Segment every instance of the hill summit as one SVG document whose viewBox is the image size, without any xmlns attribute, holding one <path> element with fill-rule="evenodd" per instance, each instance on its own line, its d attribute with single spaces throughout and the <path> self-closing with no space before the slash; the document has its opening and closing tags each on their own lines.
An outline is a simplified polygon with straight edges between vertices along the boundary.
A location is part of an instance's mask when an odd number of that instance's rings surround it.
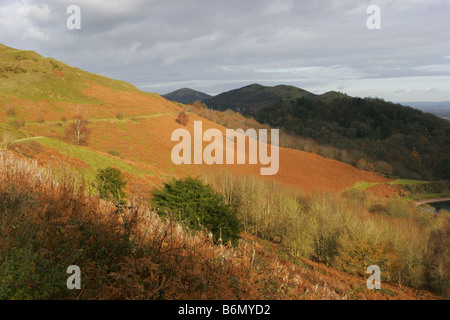
<svg viewBox="0 0 450 320">
<path fill-rule="evenodd" d="M 210 98 L 213 96 L 188 88 L 183 88 L 163 95 L 163 97 L 171 101 L 173 101 L 186 104 L 192 103 L 196 101 L 202 101 L 206 99 Z"/>
<path fill-rule="evenodd" d="M 252 84 L 247 86 L 226 92 L 202 101 L 209 106 L 221 110 L 230 109 L 244 111 L 256 110 L 262 108 L 267 107 L 281 100 L 283 101 L 287 100 L 289 101 L 304 97 L 314 96 L 314 94 L 305 90 L 292 86 L 284 85 L 280 85 L 272 87 L 265 86 L 258 84 Z"/>
</svg>

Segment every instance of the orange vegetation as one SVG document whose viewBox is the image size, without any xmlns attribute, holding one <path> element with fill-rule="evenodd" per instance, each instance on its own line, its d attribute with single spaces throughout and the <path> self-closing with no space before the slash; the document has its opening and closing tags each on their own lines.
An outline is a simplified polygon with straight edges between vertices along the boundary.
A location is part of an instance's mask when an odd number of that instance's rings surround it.
<svg viewBox="0 0 450 320">
<path fill-rule="evenodd" d="M 384 283 L 382 291 L 369 291 L 362 277 L 348 275 L 304 259 L 302 263 L 295 264 L 273 253 L 271 245 L 246 234 L 237 247 L 215 246 L 206 233 L 189 233 L 176 223 L 163 220 L 137 199 L 132 200 L 131 206 L 118 211 L 114 204 L 91 197 L 73 189 L 70 184 L 56 183 L 48 173 L 29 160 L 21 159 L 8 152 L 0 151 L 0 177 L 3 182 L 0 188 L 3 197 L 26 201 L 28 193 L 35 195 L 36 207 L 20 206 L 20 215 L 12 210 L 5 211 L 4 218 L 8 223 L 3 227 L 20 240 L 39 244 L 30 247 L 41 263 L 54 271 L 34 273 L 34 290 L 23 287 L 22 294 L 32 298 L 68 299 L 231 299 L 245 300 L 284 299 L 433 299 L 437 297 L 423 291 L 397 287 Z M 83 290 L 75 293 L 58 285 L 61 267 L 72 264 L 75 258 L 83 271 Z M 0 248 L 1 256 L 8 254 L 15 244 L 16 238 L 8 237 Z M 16 203 L 7 200 L 6 205 Z M 17 281 L 29 281 L 28 277 Z M 23 282 L 16 282 L 17 287 Z"/>
<path fill-rule="evenodd" d="M 190 120 L 186 127 L 177 123 L 176 119 L 181 108 L 157 95 L 151 95 L 138 92 L 128 92 L 114 91 L 96 84 L 92 83 L 82 92 L 87 96 L 101 100 L 104 104 L 96 105 L 91 105 L 63 103 L 51 103 L 47 101 L 41 101 L 35 104 L 28 101 L 18 101 L 14 104 L 21 104 L 22 112 L 26 119 L 32 120 L 45 113 L 46 122 L 42 123 L 27 124 L 23 129 L 34 134 L 56 137 L 63 137 L 49 120 L 58 121 L 63 115 L 69 121 L 75 114 L 80 113 L 90 121 L 90 126 L 92 131 L 88 146 L 94 150 L 106 152 L 113 149 L 120 152 L 121 158 L 145 165 L 152 165 L 161 175 L 159 180 L 164 180 L 167 175 L 183 176 L 188 174 L 193 175 L 200 175 L 203 170 L 215 170 L 219 167 L 226 167 L 230 172 L 242 175 L 260 175 L 260 165 L 187 165 L 175 166 L 171 160 L 171 149 L 179 142 L 171 142 L 171 136 L 173 131 L 180 128 L 186 128 L 193 135 L 193 121 L 203 121 L 203 131 L 213 128 L 221 130 L 224 136 L 226 128 L 194 114 L 189 115 Z M 278 175 L 263 177 L 294 187 L 305 192 L 326 191 L 336 193 L 348 188 L 361 181 L 372 182 L 384 182 L 389 180 L 372 172 L 361 171 L 350 165 L 324 158 L 316 154 L 289 149 L 280 148 L 280 163 Z M 114 118 L 118 111 L 122 111 L 127 119 L 121 120 Z"/>
</svg>

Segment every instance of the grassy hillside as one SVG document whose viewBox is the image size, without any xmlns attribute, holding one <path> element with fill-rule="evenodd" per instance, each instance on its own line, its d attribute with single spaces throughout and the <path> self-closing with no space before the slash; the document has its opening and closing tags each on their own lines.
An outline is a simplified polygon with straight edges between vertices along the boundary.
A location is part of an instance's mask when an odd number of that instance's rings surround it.
<svg viewBox="0 0 450 320">
<path fill-rule="evenodd" d="M 119 90 L 129 92 L 138 92 L 137 88 L 130 84 L 125 82 L 110 79 L 75 68 L 57 60 L 50 58 L 45 58 L 38 54 L 32 51 L 23 51 L 7 47 L 0 44 L 0 84 L 0 93 L 3 95 L 8 95 L 25 99 L 35 100 L 39 100 L 43 99 L 51 101 L 69 102 L 76 103 L 98 103 L 102 101 L 85 95 L 81 91 L 88 86 L 89 82 L 94 82 L 112 90 Z"/>
<path fill-rule="evenodd" d="M 0 118 L 16 137 L 46 137 L 54 140 L 35 140 L 73 158 L 77 158 L 70 148 L 60 149 L 61 143 L 67 146 L 66 132 L 75 116 L 80 115 L 87 120 L 90 134 L 87 144 L 81 148 L 89 148 L 89 160 L 93 153 L 113 155 L 156 174 L 144 176 L 135 175 L 140 179 L 146 180 L 153 185 L 161 182 L 166 175 L 180 176 L 201 174 L 205 170 L 216 170 L 219 166 L 175 166 L 171 160 L 171 150 L 177 143 L 171 141 L 171 133 L 182 127 L 175 120 L 182 107 L 173 104 L 157 94 L 140 92 L 131 85 L 88 73 L 33 53 L 2 47 L 2 66 L 10 63 L 21 64 L 24 70 L 41 70 L 34 73 L 8 73 L 6 78 L 2 79 L 2 85 L 11 89 L 0 91 Z M 377 182 L 385 180 L 377 175 L 359 171 L 345 164 L 330 161 L 312 154 L 284 149 L 280 149 L 280 169 L 278 174 L 269 178 L 308 192 L 323 190 L 338 192 L 360 181 Z M 225 134 L 226 128 L 191 113 L 189 122 L 185 128 L 193 135 L 193 121 L 202 121 L 204 130 L 214 128 L 221 130 Z M 260 165 L 236 165 L 227 167 L 231 172 L 247 175 L 260 175 Z M 281 93 L 296 90 L 288 87 L 275 87 L 268 90 Z M 143 181 L 137 183 L 142 187 Z M 52 68 L 56 62 L 58 67 Z M 17 60 L 16 56 L 24 57 Z"/>
</svg>

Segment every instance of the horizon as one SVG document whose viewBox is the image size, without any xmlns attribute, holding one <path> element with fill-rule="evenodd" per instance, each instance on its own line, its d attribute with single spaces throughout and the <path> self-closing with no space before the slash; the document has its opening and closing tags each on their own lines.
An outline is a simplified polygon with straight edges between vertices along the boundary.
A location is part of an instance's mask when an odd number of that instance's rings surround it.
<svg viewBox="0 0 450 320">
<path fill-rule="evenodd" d="M 116 0 L 108 2 L 82 0 L 77 3 L 81 12 L 79 29 L 69 30 L 67 26 L 69 1 L 10 0 L 0 4 L 0 28 L 6 31 L 0 37 L 0 43 L 22 50 L 33 50 L 45 56 L 49 56 L 84 70 L 131 83 L 141 90 L 165 94 L 184 87 L 192 88 L 213 95 L 255 83 L 270 86 L 281 84 L 292 85 L 317 94 L 333 91 L 344 92 L 351 96 L 378 98 L 398 103 L 450 101 L 450 32 L 447 27 L 450 3 L 437 0 L 404 2 L 396 0 L 350 1 L 322 1 L 300 2 L 289 0 L 274 0 L 218 3 L 199 0 L 191 3 L 135 0 L 127 2 Z M 370 9 L 373 4 L 379 7 L 379 16 L 375 16 Z M 369 28 L 374 21 L 380 25 Z"/>
<path fill-rule="evenodd" d="M 428 104 L 439 105 L 434 107 L 445 106 L 450 105 L 450 100 L 448 101 L 393 101 L 385 100 L 388 102 L 396 103 L 401 104 L 405 104 L 405 106 L 409 106 L 407 104 L 413 103 L 414 104 Z M 250 83 L 252 84 L 245 85 L 242 87 L 237 88 L 233 88 L 229 90 L 223 92 L 215 93 L 202 92 L 202 91 L 192 88 L 186 87 L 181 88 L 165 93 L 161 93 L 155 92 L 163 96 L 180 90 L 187 89 L 191 90 L 210 95 L 210 96 L 214 97 L 223 93 L 225 93 L 234 90 L 243 88 L 248 86 L 257 84 L 262 85 L 258 83 Z M 344 94 L 345 94 L 349 95 L 345 92 L 344 92 L 333 90 L 329 91 L 323 92 L 316 94 L 319 95 L 324 94 L 333 91 Z M 379 97 L 358 97 L 363 99 L 366 98 L 383 99 L 385 98 Z M 273 85 L 269 86 L 266 87 L 271 87 L 283 85 L 290 86 L 290 85 L 280 83 L 272 86 Z M 303 89 L 304 91 L 304 88 L 300 88 L 298 89 Z"/>
</svg>

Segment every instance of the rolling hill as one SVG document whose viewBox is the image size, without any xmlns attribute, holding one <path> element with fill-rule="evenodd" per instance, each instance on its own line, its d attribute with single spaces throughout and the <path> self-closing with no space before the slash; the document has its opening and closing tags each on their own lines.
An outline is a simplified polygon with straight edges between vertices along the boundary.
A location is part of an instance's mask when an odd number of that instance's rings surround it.
<svg viewBox="0 0 450 320">
<path fill-rule="evenodd" d="M 184 88 L 177 90 L 164 95 L 162 96 L 168 100 L 186 104 L 192 103 L 196 101 L 201 101 L 212 97 L 213 96 L 191 89 L 187 88 Z"/>
<path fill-rule="evenodd" d="M 176 121 L 179 114 L 188 109 L 156 94 L 143 92 L 130 84 L 89 73 L 36 53 L 0 46 L 0 137 L 3 148 L 0 152 L 0 244 L 0 295 L 0 299 L 326 299 L 438 299 L 427 291 L 417 290 L 422 284 L 417 281 L 436 269 L 445 253 L 439 252 L 441 235 L 432 233 L 440 229 L 446 216 L 424 214 L 400 200 L 371 197 L 360 190 L 392 182 L 387 178 L 317 154 L 284 148 L 279 149 L 279 171 L 275 176 L 260 177 L 260 165 L 174 165 L 170 153 L 177 143 L 171 140 L 174 130 L 187 129 L 191 136 L 195 135 L 194 121 L 202 121 L 203 130 L 215 129 L 225 135 L 227 128 L 193 113 L 188 113 L 189 121 L 185 127 Z M 195 232 L 149 207 L 153 190 L 172 178 L 182 178 L 188 176 L 207 177 L 209 185 L 239 214 L 243 225 L 240 243 L 235 247 L 214 243 L 206 232 Z M 100 199 L 94 182 L 98 171 L 109 167 L 119 168 L 128 182 L 126 192 L 129 196 L 127 204 Z M 372 291 L 365 287 L 367 263 L 383 265 L 391 280 L 383 282 L 383 290 Z M 89 137 L 85 145 L 72 144 L 65 134 L 77 115 L 88 121 Z M 66 267 L 76 262 L 83 268 L 83 291 L 66 290 Z M 270 91 L 274 96 L 291 91 L 306 98 L 310 93 L 282 86 Z M 424 260 L 430 244 L 435 262 L 431 267 Z M 238 145 L 222 143 L 218 148 L 226 151 Z"/>
<path fill-rule="evenodd" d="M 175 121 L 178 114 L 182 109 L 157 94 L 142 92 L 130 84 L 96 75 L 70 66 L 51 58 L 45 58 L 33 52 L 17 50 L 4 46 L 0 48 L 0 65 L 2 79 L 0 86 L 0 119 L 4 130 L 15 126 L 17 137 L 45 137 L 36 139 L 32 142 L 54 150 L 60 154 L 59 158 L 75 158 L 76 162 L 83 162 L 90 172 L 106 166 L 105 158 L 109 158 L 126 170 L 134 181 L 131 185 L 139 189 L 147 185 L 147 180 L 153 187 L 170 176 L 198 175 L 202 172 L 224 168 L 236 174 L 259 176 L 261 165 L 236 165 L 232 166 L 218 165 L 190 165 L 175 166 L 171 160 L 171 150 L 177 144 L 171 141 L 171 133 L 181 126 Z M 362 171 L 338 161 L 326 159 L 315 154 L 280 148 L 280 170 L 276 176 L 265 178 L 290 185 L 306 192 L 321 191 L 339 192 L 361 181 L 373 182 L 386 181 L 386 179 L 376 174 Z M 71 119 L 77 114 L 81 114 L 89 121 L 91 133 L 87 146 L 73 146 L 64 139 L 64 133 Z M 193 137 L 194 130 L 193 125 L 194 120 L 202 121 L 204 130 L 215 128 L 225 133 L 226 128 L 192 114 L 187 127 Z M 298 91 L 292 88 L 280 87 L 275 90 L 281 92 Z M 30 151 L 29 156 L 39 158 L 39 154 L 34 154 Z"/>
<path fill-rule="evenodd" d="M 239 112 L 248 117 L 253 117 L 260 123 L 281 129 L 293 139 L 309 139 L 313 141 L 305 144 L 315 144 L 315 149 L 319 149 L 322 156 L 347 162 L 364 169 L 371 169 L 384 174 L 413 179 L 438 180 L 450 180 L 450 175 L 444 168 L 450 161 L 450 122 L 429 113 L 380 99 L 352 97 L 336 91 L 332 91 L 317 95 L 295 87 L 282 85 L 273 87 L 268 87 L 255 84 L 227 92 L 203 101 L 207 107 L 217 110 L 231 109 Z M 293 147 L 302 150 L 306 150 L 304 141 Z"/>
<path fill-rule="evenodd" d="M 315 96 L 313 94 L 305 90 L 297 88 L 293 86 L 279 85 L 280 86 L 271 87 L 263 86 L 259 84 L 253 84 L 248 86 L 223 93 L 208 99 L 201 101 L 210 107 L 211 107 L 221 111 L 228 109 L 244 111 L 252 111 L 269 106 L 277 102 L 288 100 L 288 101 L 303 97 Z"/>
</svg>

